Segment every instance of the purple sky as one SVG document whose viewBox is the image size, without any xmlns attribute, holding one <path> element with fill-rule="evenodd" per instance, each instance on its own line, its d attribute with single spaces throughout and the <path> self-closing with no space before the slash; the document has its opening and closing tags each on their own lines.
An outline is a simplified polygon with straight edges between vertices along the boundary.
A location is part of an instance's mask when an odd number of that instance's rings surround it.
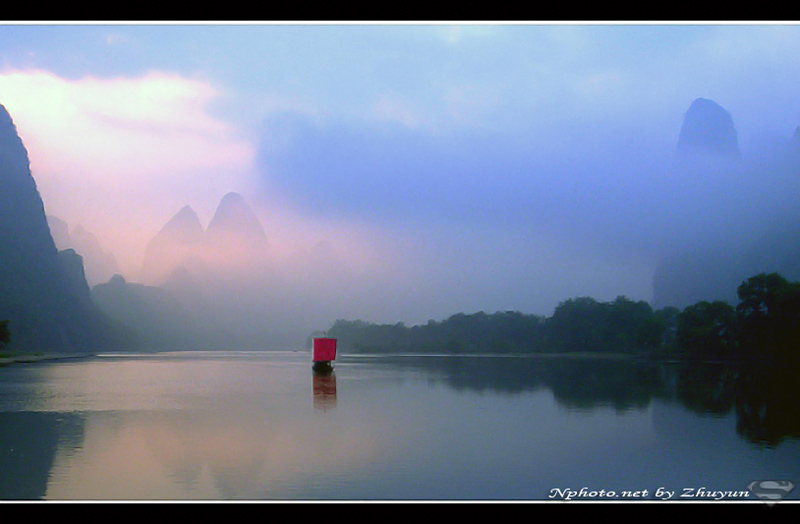
<svg viewBox="0 0 800 524">
<path fill-rule="evenodd" d="M 239 191 L 257 211 L 276 251 L 285 256 L 326 239 L 355 270 L 383 274 L 393 290 L 407 290 L 409 303 L 373 320 L 415 322 L 463 311 L 514 309 L 548 315 L 559 301 L 574 296 L 652 298 L 652 275 L 659 255 L 672 244 L 688 241 L 699 223 L 735 221 L 742 197 L 726 178 L 682 179 L 669 170 L 684 113 L 696 97 L 710 98 L 732 113 L 745 161 L 755 163 L 763 150 L 789 139 L 800 122 L 800 26 L 769 24 L 342 24 L 106 24 L 0 25 L 0 102 L 10 111 L 30 155 L 31 166 L 48 212 L 92 232 L 117 256 L 127 277 L 134 279 L 146 243 L 183 205 L 191 205 L 206 225 L 225 192 Z M 782 192 L 759 202 L 766 209 L 784 207 L 791 195 Z"/>
</svg>

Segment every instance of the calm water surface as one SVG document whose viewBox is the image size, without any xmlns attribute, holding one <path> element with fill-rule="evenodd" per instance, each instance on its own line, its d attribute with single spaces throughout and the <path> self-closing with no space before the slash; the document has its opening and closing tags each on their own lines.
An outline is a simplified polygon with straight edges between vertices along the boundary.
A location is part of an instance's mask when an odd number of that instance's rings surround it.
<svg viewBox="0 0 800 524">
<path fill-rule="evenodd" d="M 750 373 L 720 365 L 635 364 L 621 361 L 523 357 L 343 356 L 330 376 L 314 374 L 304 352 L 225 352 L 102 356 L 89 359 L 0 367 L 0 499 L 93 500 L 295 500 L 551 500 L 572 490 L 588 495 L 612 492 L 656 500 L 671 492 L 675 501 L 688 488 L 696 495 L 727 491 L 731 497 L 763 504 L 747 487 L 752 481 L 800 481 L 800 427 L 796 405 L 798 375 Z M 783 500 L 798 500 L 798 487 Z"/>
</svg>

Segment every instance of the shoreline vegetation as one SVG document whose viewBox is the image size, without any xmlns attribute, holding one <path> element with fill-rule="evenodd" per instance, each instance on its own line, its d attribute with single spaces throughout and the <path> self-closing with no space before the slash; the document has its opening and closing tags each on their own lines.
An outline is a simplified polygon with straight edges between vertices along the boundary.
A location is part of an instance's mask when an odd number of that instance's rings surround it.
<svg viewBox="0 0 800 524">
<path fill-rule="evenodd" d="M 94 355 L 93 353 L 26 353 L 14 351 L 0 351 L 0 367 L 12 364 L 31 363 L 72 359 L 77 359 L 90 357 Z"/>
<path fill-rule="evenodd" d="M 427 324 L 411 326 L 402 324 L 374 324 L 360 320 L 337 320 L 325 334 L 338 340 L 343 353 L 366 353 L 395 354 L 403 352 L 456 355 L 477 354 L 520 355 L 544 355 L 693 360 L 725 362 L 764 360 L 800 364 L 800 282 L 791 282 L 777 273 L 760 273 L 744 281 L 736 290 L 740 301 L 735 307 L 724 301 L 700 301 L 681 310 L 670 306 L 656 311 L 646 301 L 634 301 L 622 296 L 610 302 L 601 302 L 589 297 L 578 297 L 561 302 L 550 317 L 525 314 L 515 311 L 465 314 L 459 313 L 443 321 L 430 320 Z"/>
<path fill-rule="evenodd" d="M 442 321 L 429 320 L 425 325 L 375 324 L 360 320 L 337 320 L 326 332 L 326 336 L 338 339 L 341 354 L 371 354 L 392 355 L 407 354 L 453 356 L 507 356 L 666 360 L 724 362 L 772 361 L 800 364 L 800 282 L 790 282 L 777 273 L 761 273 L 744 281 L 736 290 L 740 301 L 735 307 L 723 301 L 702 301 L 680 310 L 671 306 L 655 311 L 646 301 L 633 301 L 621 295 L 611 302 L 601 302 L 589 297 L 572 298 L 560 303 L 550 317 L 508 311 L 492 313 L 458 313 Z M 44 351 L 28 352 L 6 346 L 11 338 L 7 321 L 0 321 L 0 365 L 84 358 L 93 353 L 48 352 Z"/>
</svg>

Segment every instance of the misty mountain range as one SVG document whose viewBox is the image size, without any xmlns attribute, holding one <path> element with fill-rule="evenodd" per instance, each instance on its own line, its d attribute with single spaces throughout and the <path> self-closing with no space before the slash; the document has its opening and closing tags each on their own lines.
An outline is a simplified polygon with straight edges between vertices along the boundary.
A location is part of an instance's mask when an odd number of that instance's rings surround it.
<svg viewBox="0 0 800 524">
<path fill-rule="evenodd" d="M 133 340 L 139 347 L 201 349 L 262 348 L 271 343 L 298 346 L 310 332 L 369 307 L 371 295 L 380 295 L 380 284 L 359 279 L 338 260 L 335 247 L 325 242 L 288 260 L 279 259 L 273 254 L 264 228 L 241 194 L 225 194 L 208 226 L 204 228 L 190 204 L 177 211 L 147 246 L 141 271 L 134 282 L 121 277 L 114 255 L 104 250 L 91 233 L 77 224 L 73 229 L 57 217 L 47 216 L 29 168 L 27 153 L 8 112 L 0 106 L 0 317 L 10 320 L 14 345 L 54 351 L 91 350 Z M 789 210 L 743 238 L 710 228 L 708 234 L 663 254 L 653 280 L 654 306 L 684 307 L 700 300 L 726 300 L 734 304 L 736 286 L 754 273 L 777 271 L 791 280 L 800 279 L 800 229 L 795 210 Z M 708 99 L 697 99 L 689 106 L 676 146 L 676 166 L 692 171 L 697 180 L 723 169 L 741 174 L 742 156 L 733 119 L 725 109 Z M 800 131 L 779 152 L 780 159 L 761 168 L 788 169 L 800 179 Z M 725 216 L 708 218 L 711 224 L 721 222 Z M 747 204 L 757 209 L 758 201 Z M 731 185 L 740 178 L 730 177 Z"/>
<path fill-rule="evenodd" d="M 251 268 L 268 262 L 270 253 L 266 234 L 256 215 L 240 194 L 231 192 L 223 197 L 208 227 L 204 230 L 195 211 L 188 205 L 182 208 L 159 232 L 147 245 L 142 269 L 139 278 L 140 282 L 155 285 L 164 285 L 178 268 L 190 269 L 194 273 L 213 269 L 227 271 Z"/>
<path fill-rule="evenodd" d="M 693 241 L 662 255 L 653 282 L 655 307 L 672 306 L 682 308 L 702 300 L 723 300 L 733 304 L 737 303 L 736 288 L 746 279 L 760 272 L 777 272 L 792 280 L 800 279 L 800 214 L 794 204 L 788 209 L 770 209 L 774 202 L 761 199 L 765 195 L 783 190 L 775 181 L 781 178 L 774 173 L 786 173 L 793 184 L 800 184 L 800 128 L 767 160 L 752 166 L 743 162 L 733 118 L 726 110 L 711 100 L 697 99 L 690 106 L 685 116 L 677 146 L 677 165 L 699 179 L 722 173 L 727 186 L 713 188 L 733 195 L 728 198 L 740 207 L 732 216 L 709 216 L 707 222 L 712 225 Z M 719 211 L 709 202 L 709 214 L 721 215 L 724 211 Z M 697 229 L 702 231 L 706 224 L 697 224 Z M 727 222 L 724 228 L 719 226 L 720 221 Z"/>
<path fill-rule="evenodd" d="M 107 283 L 93 286 L 92 299 L 109 315 L 144 335 L 146 345 L 188 348 L 262 348 L 271 344 L 299 345 L 315 329 L 324 328 L 330 318 L 343 310 L 344 304 L 338 301 L 349 296 L 345 288 L 352 278 L 329 243 L 322 242 L 307 252 L 282 260 L 272 253 L 266 233 L 256 214 L 240 194 L 231 191 L 223 197 L 207 227 L 203 228 L 197 213 L 187 204 L 170 219 L 147 245 L 138 283 L 128 283 L 119 274 Z M 323 301 L 314 301 L 315 295 L 328 297 Z"/>
</svg>

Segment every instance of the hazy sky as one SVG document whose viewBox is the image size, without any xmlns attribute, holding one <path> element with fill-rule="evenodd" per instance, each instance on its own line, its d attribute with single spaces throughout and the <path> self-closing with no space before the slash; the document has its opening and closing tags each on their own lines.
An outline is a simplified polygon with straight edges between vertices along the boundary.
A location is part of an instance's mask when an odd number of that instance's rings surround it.
<svg viewBox="0 0 800 524">
<path fill-rule="evenodd" d="M 789 24 L 354 24 L 104 24 L 81 25 L 0 25 L 0 101 L 11 113 L 31 157 L 31 166 L 48 212 L 94 232 L 133 276 L 145 244 L 184 204 L 192 205 L 206 224 L 224 193 L 238 190 L 257 210 L 276 250 L 287 253 L 326 238 L 355 267 L 383 268 L 412 293 L 430 293 L 430 306 L 417 311 L 424 319 L 461 311 L 514 309 L 549 315 L 557 301 L 574 296 L 652 298 L 651 277 L 663 238 L 678 239 L 676 209 L 684 216 L 711 204 L 680 192 L 680 183 L 666 179 L 684 113 L 696 97 L 710 98 L 732 113 L 744 156 L 771 140 L 787 140 L 800 123 L 800 26 Z"/>
</svg>

